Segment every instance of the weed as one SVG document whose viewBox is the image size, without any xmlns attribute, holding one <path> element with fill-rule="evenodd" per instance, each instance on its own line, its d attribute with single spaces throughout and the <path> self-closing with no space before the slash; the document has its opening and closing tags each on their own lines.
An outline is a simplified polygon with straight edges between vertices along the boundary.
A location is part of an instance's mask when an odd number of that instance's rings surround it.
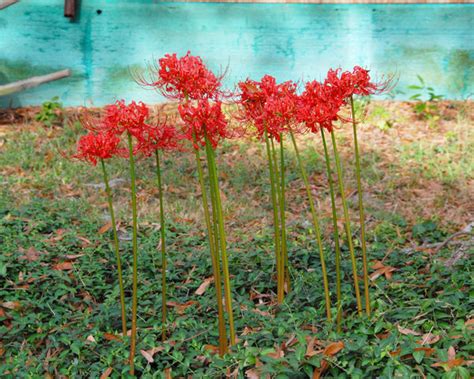
<svg viewBox="0 0 474 379">
<path fill-rule="evenodd" d="M 35 120 L 40 122 L 49 127 L 56 125 L 61 122 L 62 118 L 62 114 L 63 110 L 62 105 L 59 101 L 59 97 L 55 96 L 50 100 L 43 103 L 39 112 L 35 117 Z"/>
</svg>

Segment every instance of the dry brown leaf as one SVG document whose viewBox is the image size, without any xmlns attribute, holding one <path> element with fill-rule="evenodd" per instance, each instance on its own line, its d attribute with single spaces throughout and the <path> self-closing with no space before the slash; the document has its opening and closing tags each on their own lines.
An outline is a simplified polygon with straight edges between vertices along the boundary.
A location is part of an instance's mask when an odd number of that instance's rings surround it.
<svg viewBox="0 0 474 379">
<path fill-rule="evenodd" d="M 73 263 L 71 262 L 62 262 L 53 266 L 53 270 L 63 271 L 72 270 L 73 268 Z"/>
<path fill-rule="evenodd" d="M 377 334 L 376 335 L 377 338 L 382 340 L 388 338 L 390 336 L 390 332 L 385 332 Z"/>
<path fill-rule="evenodd" d="M 154 362 L 154 356 L 156 353 L 164 350 L 164 348 L 163 346 L 159 346 L 148 350 L 140 350 L 140 352 L 150 364 Z"/>
<path fill-rule="evenodd" d="M 257 369 L 255 368 L 247 370 L 246 370 L 245 374 L 247 379 L 260 379 L 260 375 Z"/>
<path fill-rule="evenodd" d="M 422 338 L 416 343 L 423 345 L 430 345 L 435 343 L 439 341 L 441 337 L 439 335 L 435 335 L 431 333 L 427 333 L 422 336 Z"/>
<path fill-rule="evenodd" d="M 465 327 L 466 325 L 467 329 L 472 330 L 474 329 L 474 318 L 472 319 L 470 319 L 465 322 Z"/>
<path fill-rule="evenodd" d="M 431 356 L 435 351 L 435 349 L 427 347 L 418 347 L 420 348 L 415 348 L 414 351 L 424 351 L 426 356 Z"/>
<path fill-rule="evenodd" d="M 456 352 L 453 346 L 450 346 L 448 349 L 448 361 L 454 360 L 456 356 Z"/>
<path fill-rule="evenodd" d="M 110 375 L 112 373 L 113 369 L 112 367 L 108 367 L 102 374 L 100 377 L 100 379 L 107 379 Z"/>
<path fill-rule="evenodd" d="M 165 368 L 164 373 L 165 375 L 165 379 L 172 379 L 171 370 L 171 368 Z"/>
<path fill-rule="evenodd" d="M 31 262 L 36 261 L 40 258 L 42 254 L 46 254 L 45 253 L 37 250 L 33 247 L 31 247 L 26 250 L 22 248 L 19 248 L 19 251 L 24 254 L 21 257 L 20 255 L 20 259 L 26 260 Z"/>
<path fill-rule="evenodd" d="M 320 379 L 322 374 L 327 370 L 328 366 L 329 366 L 327 361 L 323 360 L 321 363 L 321 367 L 319 368 L 315 368 L 313 372 L 312 379 Z"/>
<path fill-rule="evenodd" d="M 72 254 L 68 255 L 65 255 L 65 258 L 69 260 L 74 260 L 81 257 L 85 255 L 85 254 Z"/>
<path fill-rule="evenodd" d="M 111 229 L 112 225 L 112 222 L 110 221 L 108 222 L 101 227 L 98 231 L 99 234 L 103 234 L 107 232 L 107 231 Z"/>
<path fill-rule="evenodd" d="M 422 334 L 420 333 L 415 331 L 407 328 L 403 328 L 399 325 L 397 325 L 397 328 L 400 333 L 404 335 L 412 335 L 419 336 Z"/>
<path fill-rule="evenodd" d="M 253 309 L 252 310 L 252 311 L 262 316 L 269 317 L 275 317 L 269 313 L 270 312 L 260 310 L 259 308 L 255 308 Z"/>
<path fill-rule="evenodd" d="M 153 363 L 154 361 L 153 356 L 146 351 L 144 350 L 140 350 L 140 352 L 144 358 L 149 362 L 147 363 Z"/>
<path fill-rule="evenodd" d="M 333 356 L 337 354 L 338 352 L 344 348 L 344 344 L 342 341 L 338 341 L 330 344 L 324 349 L 323 354 L 327 356 Z"/>
<path fill-rule="evenodd" d="M 218 354 L 219 352 L 219 347 L 214 345 L 209 344 L 205 344 L 207 345 L 204 345 L 204 348 L 208 351 L 214 354 Z"/>
<path fill-rule="evenodd" d="M 322 352 L 320 350 L 316 351 L 314 350 L 314 346 L 317 339 L 317 337 L 310 337 L 308 341 L 305 356 L 309 358 L 320 353 Z"/>
<path fill-rule="evenodd" d="M 399 348 L 395 350 L 390 352 L 390 355 L 393 356 L 398 356 L 401 352 L 401 348 Z"/>
<path fill-rule="evenodd" d="M 166 303 L 168 307 L 172 307 L 176 308 L 177 313 L 180 315 L 184 314 L 184 313 L 186 310 L 188 308 L 198 303 L 199 302 L 192 300 L 190 300 L 185 303 L 180 304 L 180 303 L 170 301 Z"/>
<path fill-rule="evenodd" d="M 109 341 L 116 340 L 114 341 L 119 341 L 123 340 L 118 336 L 110 333 L 103 333 L 104 340 L 105 339 Z"/>
<path fill-rule="evenodd" d="M 4 308 L 12 310 L 19 310 L 22 306 L 20 302 L 16 301 L 8 301 L 0 304 L 3 308 Z"/>
<path fill-rule="evenodd" d="M 284 353 L 280 346 L 276 346 L 275 348 L 275 352 L 271 352 L 266 355 L 274 359 L 279 359 L 283 357 L 284 357 L 285 354 Z"/>
<path fill-rule="evenodd" d="M 392 278 L 392 272 L 397 270 L 396 268 L 389 266 L 384 266 L 382 262 L 377 260 L 372 266 L 372 267 L 375 271 L 370 275 L 370 279 L 373 281 L 379 277 L 383 275 L 385 275 L 386 279 L 389 280 Z"/>
<path fill-rule="evenodd" d="M 196 295 L 202 295 L 207 289 L 211 283 L 214 279 L 213 277 L 209 277 L 204 280 L 195 292 Z"/>
<path fill-rule="evenodd" d="M 82 245 L 82 247 L 86 247 L 93 244 L 92 243 L 89 239 L 88 239 L 84 237 L 80 236 L 77 236 L 78 239 L 82 241 L 81 247 Z"/>
<path fill-rule="evenodd" d="M 463 358 L 458 358 L 444 362 L 438 362 L 431 365 L 431 367 L 442 367 L 447 371 L 455 367 L 463 365 L 465 361 L 464 360 Z"/>
</svg>

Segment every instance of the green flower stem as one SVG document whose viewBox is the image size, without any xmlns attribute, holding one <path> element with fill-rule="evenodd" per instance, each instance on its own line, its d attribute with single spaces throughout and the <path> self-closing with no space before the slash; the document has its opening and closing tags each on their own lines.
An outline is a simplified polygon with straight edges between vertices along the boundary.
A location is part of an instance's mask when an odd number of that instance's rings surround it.
<svg viewBox="0 0 474 379">
<path fill-rule="evenodd" d="M 114 247 L 116 258 L 120 295 L 121 310 L 122 326 L 122 334 L 124 338 L 127 334 L 127 328 L 126 315 L 125 300 L 124 289 L 121 260 L 119 247 L 119 243 L 116 225 L 115 215 L 112 200 L 112 196 L 105 164 L 103 159 L 100 159 L 103 176 L 108 203 L 112 226 L 114 243 Z"/>
<path fill-rule="evenodd" d="M 338 227 L 337 220 L 337 214 L 335 197 L 330 160 L 326 141 L 324 133 L 323 128 L 321 128 L 321 133 L 324 149 L 326 165 L 327 174 L 329 185 L 331 201 L 332 211 L 332 217 L 334 233 L 335 249 L 335 258 L 336 280 L 336 292 L 337 312 L 336 323 L 338 332 L 342 331 L 341 330 L 342 318 L 342 305 L 341 282 L 341 266 L 340 261 L 341 257 L 339 237 Z"/>
<path fill-rule="evenodd" d="M 278 288 L 280 291 L 280 296 L 282 302 L 284 297 L 285 275 L 285 265 L 284 246 L 287 240 L 283 240 L 283 228 L 282 209 L 282 205 L 281 198 L 282 200 L 281 186 L 281 182 L 279 170 L 279 161 L 278 161 L 273 139 L 270 138 L 270 143 L 272 154 L 273 163 L 275 179 L 275 183 L 277 199 L 278 207 L 279 207 L 280 221 L 280 266 L 279 270 L 280 274 L 280 284 Z"/>
<path fill-rule="evenodd" d="M 285 180 L 285 173 L 284 150 L 284 146 L 283 135 L 284 134 L 280 133 L 280 164 L 281 192 L 280 203 L 281 225 L 282 251 L 285 275 L 287 287 L 287 292 L 290 292 L 291 284 L 289 272 L 288 256 L 287 241 L 286 222 L 285 207 L 286 209 L 285 200 L 285 189 L 286 185 Z"/>
<path fill-rule="evenodd" d="M 345 222 L 345 227 L 348 243 L 352 266 L 354 285 L 356 297 L 357 307 L 359 315 L 362 313 L 362 306 L 359 287 L 358 280 L 356 259 L 354 251 L 349 215 L 347 203 L 345 196 L 345 193 L 343 180 L 342 169 L 339 157 L 334 131 L 331 131 L 331 136 L 334 154 L 337 173 L 340 193 L 343 207 Z"/>
<path fill-rule="evenodd" d="M 209 244 L 213 269 L 213 273 L 216 292 L 217 307 L 218 313 L 219 346 L 219 353 L 221 357 L 228 351 L 227 342 L 227 336 L 222 299 L 222 290 L 220 270 L 220 261 L 217 248 L 217 235 L 214 234 L 210 216 L 205 183 L 202 165 L 200 157 L 199 149 L 195 148 L 194 147 L 196 163 L 197 164 L 199 180 L 202 194 L 202 200 L 205 219 L 208 235 Z M 196 143 L 196 139 L 193 135 L 195 143 Z"/>
<path fill-rule="evenodd" d="M 130 166 L 131 188 L 132 218 L 132 226 L 133 230 L 132 239 L 133 263 L 132 286 L 132 318 L 131 341 L 129 362 L 130 366 L 130 374 L 134 376 L 134 360 L 136 348 L 137 320 L 138 293 L 138 261 L 137 224 L 137 214 L 136 191 L 136 182 L 135 167 L 133 149 L 132 136 L 128 132 L 129 162 Z"/>
<path fill-rule="evenodd" d="M 290 131 L 290 134 L 295 151 L 298 163 L 305 186 L 309 202 L 314 227 L 317 240 L 320 258 L 323 280 L 323 284 L 325 296 L 326 313 L 328 321 L 332 321 L 331 308 L 331 304 L 326 266 L 323 246 L 322 242 L 319 218 L 316 211 L 312 195 L 306 170 L 302 162 L 301 158 L 294 135 L 292 131 Z"/>
<path fill-rule="evenodd" d="M 235 345 L 236 341 L 232 303 L 231 288 L 229 269 L 227 252 L 226 239 L 223 214 L 220 194 L 218 180 L 218 176 L 215 158 L 215 153 L 208 138 L 206 136 L 206 148 L 208 159 L 208 163 L 210 182 L 211 187 L 214 190 L 210 193 L 214 198 L 214 202 L 216 206 L 215 210 L 217 215 L 218 226 L 219 234 L 220 250 L 222 261 L 222 265 L 224 285 L 224 293 L 229 325 L 230 345 Z"/>
<path fill-rule="evenodd" d="M 370 302 L 369 283 L 368 274 L 368 269 L 366 247 L 365 224 L 365 219 L 363 201 L 363 195 L 362 191 L 361 178 L 360 159 L 357 135 L 357 130 L 355 118 L 354 101 L 352 95 L 350 99 L 351 106 L 355 153 L 356 167 L 356 173 L 358 193 L 359 211 L 360 221 L 361 243 L 362 250 L 363 270 L 366 313 L 369 317 L 371 313 Z"/>
<path fill-rule="evenodd" d="M 268 160 L 269 166 L 269 172 L 271 188 L 271 194 L 273 209 L 274 238 L 275 252 L 276 261 L 277 277 L 277 300 L 279 304 L 283 302 L 283 292 L 281 286 L 281 281 L 280 262 L 281 258 L 280 251 L 279 218 L 278 213 L 278 206 L 276 190 L 276 183 L 274 170 L 273 165 L 273 157 L 268 136 L 266 129 L 264 133 Z"/>
<path fill-rule="evenodd" d="M 166 272 L 167 268 L 166 247 L 166 232 L 164 212 L 163 191 L 161 176 L 160 159 L 158 150 L 155 150 L 156 166 L 157 179 L 157 183 L 159 191 L 160 221 L 161 254 L 161 258 L 162 262 L 161 267 L 162 291 L 162 341 L 165 341 L 167 336 L 167 330 L 166 326 L 167 320 L 167 281 Z"/>
</svg>

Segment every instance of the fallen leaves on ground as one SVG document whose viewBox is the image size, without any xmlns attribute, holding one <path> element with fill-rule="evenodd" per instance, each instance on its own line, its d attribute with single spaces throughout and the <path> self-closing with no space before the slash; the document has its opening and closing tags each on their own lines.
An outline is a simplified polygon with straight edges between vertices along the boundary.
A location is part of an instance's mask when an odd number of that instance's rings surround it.
<svg viewBox="0 0 474 379">
<path fill-rule="evenodd" d="M 214 278 L 213 277 L 209 277 L 204 280 L 195 292 L 196 295 L 203 295 L 209 286 L 214 280 Z"/>
<path fill-rule="evenodd" d="M 149 362 L 147 363 L 152 363 L 154 362 L 154 358 L 153 357 L 156 353 L 164 350 L 164 346 L 159 346 L 148 350 L 140 350 L 140 352 L 144 358 Z"/>
<path fill-rule="evenodd" d="M 448 347 L 448 359 L 447 361 L 437 362 L 431 365 L 431 367 L 441 367 L 446 371 L 450 371 L 452 368 L 463 365 L 465 362 L 463 358 L 456 358 L 456 352 L 453 346 Z"/>
<path fill-rule="evenodd" d="M 170 301 L 166 303 L 168 307 L 174 307 L 179 315 L 181 315 L 185 313 L 186 309 L 196 304 L 198 304 L 198 302 L 193 300 L 190 300 L 184 303 L 179 303 L 172 301 Z"/>
<path fill-rule="evenodd" d="M 376 260 L 372 266 L 372 267 L 375 271 L 370 275 L 370 279 L 373 281 L 379 277 L 383 275 L 385 275 L 386 280 L 390 280 L 392 277 L 392 272 L 398 270 L 394 267 L 389 266 L 385 266 L 382 262 L 377 260 L 377 262 Z"/>
<path fill-rule="evenodd" d="M 419 336 L 422 334 L 411 329 L 401 327 L 400 325 L 397 325 L 397 328 L 400 333 L 404 335 L 412 335 Z"/>
<path fill-rule="evenodd" d="M 73 268 L 73 263 L 71 262 L 61 262 L 54 265 L 53 265 L 52 269 L 54 270 L 61 271 L 65 271 L 72 270 Z"/>
<path fill-rule="evenodd" d="M 19 257 L 19 259 L 28 260 L 26 261 L 33 262 L 39 260 L 42 255 L 46 253 L 35 249 L 36 248 L 32 246 L 27 249 L 27 250 L 21 247 L 19 248 L 19 252 L 23 254 L 23 255 Z"/>
<path fill-rule="evenodd" d="M 0 304 L 3 308 L 4 308 L 12 310 L 17 310 L 21 309 L 22 306 L 20 302 L 16 301 L 8 301 Z"/>
</svg>

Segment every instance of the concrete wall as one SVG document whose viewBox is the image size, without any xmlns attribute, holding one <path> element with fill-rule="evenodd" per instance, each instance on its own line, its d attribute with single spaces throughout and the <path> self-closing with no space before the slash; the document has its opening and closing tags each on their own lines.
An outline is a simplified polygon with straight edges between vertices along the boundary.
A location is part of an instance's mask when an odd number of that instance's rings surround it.
<svg viewBox="0 0 474 379">
<path fill-rule="evenodd" d="M 82 0 L 80 15 L 74 23 L 63 17 L 63 0 L 37 0 L 20 2 L 0 11 L 0 84 L 65 68 L 73 70 L 73 77 L 23 92 L 10 98 L 0 98 L 0 106 L 38 104 L 57 95 L 67 105 L 100 105 L 122 98 L 157 102 L 163 100 L 155 92 L 142 89 L 131 80 L 130 71 L 141 71 L 147 62 L 168 52 L 183 54 L 188 50 L 203 57 L 213 70 L 227 70 L 226 85 L 231 88 L 236 82 L 249 76 L 257 79 L 267 72 L 281 80 L 322 78 L 329 67 L 351 68 L 355 64 L 369 67 L 377 74 L 397 73 L 400 77 L 398 88 L 404 90 L 407 85 L 416 83 L 418 73 L 439 93 L 451 98 L 465 98 L 473 93 L 474 41 L 472 35 L 474 28 L 474 5 L 364 5 L 170 3 L 151 1 L 102 1 Z M 410 94 L 399 94 L 398 98 L 407 98 Z"/>
</svg>

